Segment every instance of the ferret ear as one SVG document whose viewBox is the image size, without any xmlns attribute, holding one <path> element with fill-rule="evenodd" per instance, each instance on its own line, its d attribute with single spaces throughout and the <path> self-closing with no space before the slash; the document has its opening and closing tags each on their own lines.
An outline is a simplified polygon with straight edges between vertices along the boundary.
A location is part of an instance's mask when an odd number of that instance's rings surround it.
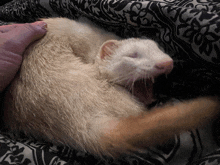
<svg viewBox="0 0 220 165">
<path fill-rule="evenodd" d="M 108 40 L 110 41 L 106 41 L 101 47 L 100 53 L 100 57 L 102 60 L 106 58 L 106 56 L 111 56 L 119 46 L 120 42 L 121 41 L 113 40 Z"/>
</svg>

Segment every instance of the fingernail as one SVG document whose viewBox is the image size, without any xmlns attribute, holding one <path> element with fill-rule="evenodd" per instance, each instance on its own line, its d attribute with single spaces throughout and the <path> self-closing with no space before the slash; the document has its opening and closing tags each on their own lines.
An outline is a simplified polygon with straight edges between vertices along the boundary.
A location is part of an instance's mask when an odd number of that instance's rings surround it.
<svg viewBox="0 0 220 165">
<path fill-rule="evenodd" d="M 36 24 L 43 29 L 45 29 L 46 31 L 47 26 L 48 25 L 44 22 L 41 21 Z"/>
</svg>

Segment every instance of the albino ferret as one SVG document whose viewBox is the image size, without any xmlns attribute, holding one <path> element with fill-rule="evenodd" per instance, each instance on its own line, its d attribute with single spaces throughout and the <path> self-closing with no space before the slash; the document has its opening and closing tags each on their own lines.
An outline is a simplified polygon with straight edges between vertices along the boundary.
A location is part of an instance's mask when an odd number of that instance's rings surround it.
<svg viewBox="0 0 220 165">
<path fill-rule="evenodd" d="M 8 129 L 16 133 L 23 132 L 27 135 L 52 142 L 59 145 L 67 145 L 80 150 L 86 151 L 99 156 L 106 155 L 115 157 L 120 154 L 127 153 L 165 142 L 171 136 L 177 133 L 195 128 L 207 122 L 215 117 L 219 109 L 219 102 L 214 98 L 201 98 L 171 106 L 160 107 L 149 111 L 123 87 L 131 83 L 140 78 L 153 78 L 159 74 L 168 74 L 172 69 L 172 60 L 169 56 L 162 52 L 154 42 L 150 40 L 146 40 L 132 39 L 119 41 L 119 37 L 98 28 L 87 21 L 83 20 L 75 21 L 63 18 L 44 19 L 48 26 L 48 31 L 45 37 L 34 43 L 27 49 L 24 55 L 24 59 L 20 70 L 6 92 L 4 100 L 4 121 Z M 124 53 L 129 55 L 127 57 L 119 59 L 117 58 Z M 121 80 L 117 79 L 118 75 L 123 75 Z M 142 64 L 144 58 L 146 65 Z"/>
</svg>

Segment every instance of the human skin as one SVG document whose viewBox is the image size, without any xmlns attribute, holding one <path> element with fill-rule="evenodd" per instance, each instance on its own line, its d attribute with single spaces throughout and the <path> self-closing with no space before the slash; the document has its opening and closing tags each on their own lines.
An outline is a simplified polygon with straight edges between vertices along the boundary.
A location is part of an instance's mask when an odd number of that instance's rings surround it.
<svg viewBox="0 0 220 165">
<path fill-rule="evenodd" d="M 44 36 L 47 31 L 46 28 L 47 24 L 42 21 L 37 22 L 22 24 L 18 24 L 6 25 L 0 26 L 0 92 L 2 92 L 10 83 L 13 79 L 19 68 L 22 62 L 23 53 L 29 44 L 39 39 Z"/>
</svg>

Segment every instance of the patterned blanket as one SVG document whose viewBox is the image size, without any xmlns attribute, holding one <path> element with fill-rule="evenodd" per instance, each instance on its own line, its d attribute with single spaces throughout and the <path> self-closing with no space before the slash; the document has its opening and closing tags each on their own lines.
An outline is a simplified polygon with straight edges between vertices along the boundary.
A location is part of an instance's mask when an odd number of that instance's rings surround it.
<svg viewBox="0 0 220 165">
<path fill-rule="evenodd" d="M 209 95 L 215 95 L 220 96 L 220 4 L 219 0 L 12 0 L 5 0 L 0 3 L 0 25 L 8 24 L 8 22 L 18 22 L 23 23 L 36 21 L 37 18 L 62 16 L 74 19 L 82 15 L 87 17 L 100 26 L 124 38 L 133 37 L 145 37 L 152 38 L 164 47 L 165 51 L 171 55 L 175 62 L 175 66 L 173 71 L 167 78 L 161 77 L 155 84 L 155 94 L 159 99 L 158 103 L 168 101 L 171 97 L 173 101 L 188 99 L 200 96 Z M 183 165 L 189 164 L 212 165 L 220 164 L 220 139 L 219 120 L 203 129 L 194 130 L 172 137 L 165 145 L 150 148 L 144 153 L 138 153 L 132 156 L 126 156 L 117 160 L 107 159 L 101 160 L 87 153 L 76 151 L 68 147 L 60 146 L 59 147 L 49 143 L 44 143 L 29 139 L 25 137 L 21 139 L 14 140 L 10 139 L 8 135 L 2 132 L 0 136 L 0 164 L 7 164 L 11 165 L 24 164 L 43 164 L 47 165 L 52 164 L 89 164 L 103 165 L 136 164 L 162 165 L 166 164 Z"/>
</svg>

